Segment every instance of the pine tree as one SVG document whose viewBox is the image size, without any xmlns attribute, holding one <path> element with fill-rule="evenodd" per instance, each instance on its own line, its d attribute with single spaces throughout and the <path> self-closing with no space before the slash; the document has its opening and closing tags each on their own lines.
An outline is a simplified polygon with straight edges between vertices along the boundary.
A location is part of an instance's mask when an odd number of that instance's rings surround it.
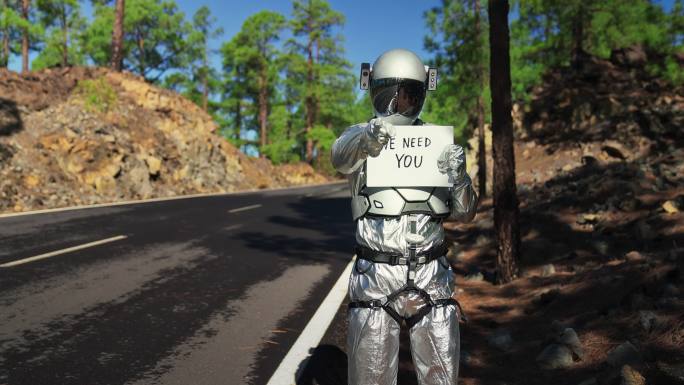
<svg viewBox="0 0 684 385">
<path fill-rule="evenodd" d="M 327 146 L 335 136 L 331 129 L 333 123 L 320 120 L 324 109 L 321 104 L 325 103 L 326 108 L 335 106 L 336 94 L 341 96 L 352 94 L 350 67 L 349 63 L 344 60 L 340 35 L 334 35 L 332 30 L 343 25 L 345 17 L 340 13 L 331 9 L 326 0 L 294 0 L 293 5 L 293 16 L 290 23 L 294 38 L 287 43 L 295 60 L 291 64 L 289 70 L 295 77 L 303 80 L 298 91 L 303 97 L 303 104 L 305 128 L 305 150 L 304 157 L 307 162 L 313 163 L 316 143 Z M 295 56 L 304 55 L 304 63 Z M 347 92 L 339 93 L 341 87 Z M 333 115 L 328 113 L 328 119 Z"/>
<path fill-rule="evenodd" d="M 516 278 L 518 271 L 517 263 L 519 259 L 520 247 L 519 222 L 519 213 L 515 179 L 515 162 L 513 150 L 513 137 L 511 111 L 511 89 L 508 16 L 509 8 L 508 0 L 490 0 L 488 5 L 489 21 L 490 61 L 490 83 L 492 99 L 492 121 L 494 172 L 493 194 L 495 231 L 497 239 L 497 248 L 496 279 L 498 283 L 506 283 Z"/>
<path fill-rule="evenodd" d="M 17 42 L 20 38 L 22 27 L 26 24 L 19 11 L 20 4 L 18 0 L 0 0 L 0 67 L 7 68 L 9 64 L 9 60 L 11 55 L 20 53 L 20 48 Z"/>
<path fill-rule="evenodd" d="M 29 29 L 28 24 L 30 23 L 29 18 L 30 4 L 30 0 L 22 0 L 21 13 L 24 23 L 22 27 L 22 73 L 27 73 L 29 70 Z"/>
<path fill-rule="evenodd" d="M 278 75 L 279 69 L 277 63 L 279 52 L 274 45 L 286 23 L 285 17 L 278 13 L 270 11 L 261 11 L 251 16 L 244 22 L 240 31 L 237 35 L 223 46 L 221 51 L 226 69 L 237 71 L 235 75 L 241 78 L 234 80 L 244 86 L 239 90 L 243 92 L 242 97 L 248 99 L 248 105 L 255 106 L 251 111 L 254 115 L 250 121 L 257 123 L 259 134 L 259 152 L 261 156 L 265 155 L 263 150 L 268 143 L 268 119 L 270 108 L 278 81 Z M 233 107 L 245 105 L 242 100 L 234 100 L 230 103 Z M 243 118 L 240 111 L 236 110 L 233 116 Z"/>
<path fill-rule="evenodd" d="M 46 35 L 42 49 L 32 63 L 32 68 L 37 69 L 58 66 L 83 65 L 85 61 L 78 42 L 86 26 L 86 19 L 81 15 L 79 2 L 75 0 L 38 0 L 36 6 L 38 11 L 40 24 L 45 29 Z"/>
<path fill-rule="evenodd" d="M 186 21 L 183 13 L 179 11 L 175 1 L 171 0 L 127 0 L 124 5 L 125 17 L 123 21 L 123 67 L 153 82 L 159 81 L 169 70 L 185 68 L 188 62 L 187 48 L 187 38 L 192 26 Z M 103 66 L 110 65 L 112 61 L 112 45 L 113 27 L 115 20 L 115 10 L 105 2 L 96 4 L 93 21 L 86 32 L 85 50 L 92 61 L 97 65 Z"/>
<path fill-rule="evenodd" d="M 213 114 L 216 108 L 215 103 L 210 103 L 210 97 L 219 91 L 221 86 L 218 72 L 210 65 L 210 57 L 214 53 L 209 47 L 209 40 L 217 38 L 223 34 L 223 28 L 213 28 L 216 21 L 208 7 L 202 5 L 193 16 L 192 31 L 188 34 L 186 55 L 188 56 L 188 66 L 166 77 L 164 81 L 164 85 L 182 94 L 192 100 L 206 111 Z"/>
<path fill-rule="evenodd" d="M 426 12 L 425 17 L 429 33 L 425 38 L 425 48 L 434 55 L 430 63 L 439 69 L 439 85 L 437 91 L 427 99 L 423 119 L 432 122 L 443 122 L 454 126 L 457 141 L 464 142 L 479 124 L 478 101 L 487 99 L 487 90 L 483 75 L 488 68 L 486 40 L 482 38 L 482 31 L 487 25 L 480 26 L 483 12 L 479 9 L 475 13 L 476 3 L 472 0 L 443 0 L 441 5 Z M 488 112 L 482 103 L 482 119 L 484 124 Z"/>
</svg>

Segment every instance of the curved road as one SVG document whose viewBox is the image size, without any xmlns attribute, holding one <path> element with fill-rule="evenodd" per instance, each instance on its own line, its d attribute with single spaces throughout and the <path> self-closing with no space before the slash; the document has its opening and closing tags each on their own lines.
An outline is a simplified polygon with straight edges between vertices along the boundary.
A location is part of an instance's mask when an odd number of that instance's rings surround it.
<svg viewBox="0 0 684 385">
<path fill-rule="evenodd" d="M 5 217 L 0 219 L 0 384 L 265 384 L 348 263 L 352 255 L 353 231 L 346 183 L 320 186 L 189 198 Z"/>
</svg>

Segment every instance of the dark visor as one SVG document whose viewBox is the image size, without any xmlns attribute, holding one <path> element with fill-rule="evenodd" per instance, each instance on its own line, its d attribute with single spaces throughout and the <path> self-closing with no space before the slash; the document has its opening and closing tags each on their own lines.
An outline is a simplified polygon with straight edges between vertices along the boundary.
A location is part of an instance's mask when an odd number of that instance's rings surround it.
<svg viewBox="0 0 684 385">
<path fill-rule="evenodd" d="M 371 98 L 376 111 L 381 114 L 388 116 L 398 113 L 407 116 L 415 116 L 422 108 L 426 94 L 426 90 L 424 82 L 412 79 L 395 78 L 371 79 Z"/>
</svg>

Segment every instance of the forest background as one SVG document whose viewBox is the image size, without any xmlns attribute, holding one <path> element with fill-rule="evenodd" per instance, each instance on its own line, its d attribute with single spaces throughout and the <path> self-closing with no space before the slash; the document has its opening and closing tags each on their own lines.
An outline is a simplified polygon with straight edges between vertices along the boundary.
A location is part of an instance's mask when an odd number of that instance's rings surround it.
<svg viewBox="0 0 684 385">
<path fill-rule="evenodd" d="M 220 26 L 229 15 L 213 13 L 211 5 L 201 6 L 191 15 L 184 14 L 175 0 L 125 0 L 124 69 L 184 95 L 211 114 L 220 127 L 219 133 L 249 155 L 266 157 L 276 164 L 303 161 L 309 162 L 321 172 L 334 173 L 329 163 L 329 150 L 334 140 L 347 126 L 368 120 L 372 115 L 367 94 L 357 90 L 359 63 L 350 63 L 344 49 L 345 15 L 325 0 L 294 0 L 288 14 L 266 10 L 254 13 L 243 22 L 240 31 L 228 37 Z M 523 104 L 549 68 L 570 67 L 583 55 L 609 56 L 613 49 L 639 45 L 649 52 L 648 71 L 677 84 L 684 82 L 684 0 L 649 1 L 645 0 L 512 0 L 510 17 L 512 97 Z M 439 68 L 439 89 L 428 97 L 422 117 L 425 121 L 455 125 L 457 142 L 465 143 L 480 122 L 490 122 L 488 76 L 489 69 L 486 0 L 443 0 L 426 11 L 406 14 L 405 18 L 423 18 L 425 62 Z M 22 31 L 29 30 L 30 69 L 82 65 L 107 66 L 111 60 L 111 40 L 114 17 L 113 0 L 0 0 L 0 66 L 8 67 L 22 56 Z M 376 14 L 377 21 L 400 29 L 403 20 Z M 220 44 L 216 51 L 210 43 L 218 40 Z M 25 3 L 29 4 L 27 14 L 22 13 Z"/>
</svg>

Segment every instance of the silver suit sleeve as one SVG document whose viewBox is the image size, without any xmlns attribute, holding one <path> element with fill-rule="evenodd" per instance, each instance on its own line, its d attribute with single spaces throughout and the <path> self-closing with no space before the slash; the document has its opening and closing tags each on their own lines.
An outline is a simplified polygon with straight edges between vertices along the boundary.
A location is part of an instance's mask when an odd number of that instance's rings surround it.
<svg viewBox="0 0 684 385">
<path fill-rule="evenodd" d="M 478 202 L 478 197 L 473 187 L 470 177 L 466 174 L 462 182 L 453 186 L 451 190 L 451 201 L 452 199 L 451 212 L 449 218 L 466 223 L 472 221 L 476 213 Z"/>
<path fill-rule="evenodd" d="M 372 156 L 377 156 L 382 148 L 377 145 L 375 140 L 369 136 L 367 128 L 368 123 L 363 123 L 349 127 L 337 138 L 332 147 L 331 160 L 332 164 L 336 170 L 344 174 L 349 174 L 356 170 L 370 154 Z"/>
</svg>

